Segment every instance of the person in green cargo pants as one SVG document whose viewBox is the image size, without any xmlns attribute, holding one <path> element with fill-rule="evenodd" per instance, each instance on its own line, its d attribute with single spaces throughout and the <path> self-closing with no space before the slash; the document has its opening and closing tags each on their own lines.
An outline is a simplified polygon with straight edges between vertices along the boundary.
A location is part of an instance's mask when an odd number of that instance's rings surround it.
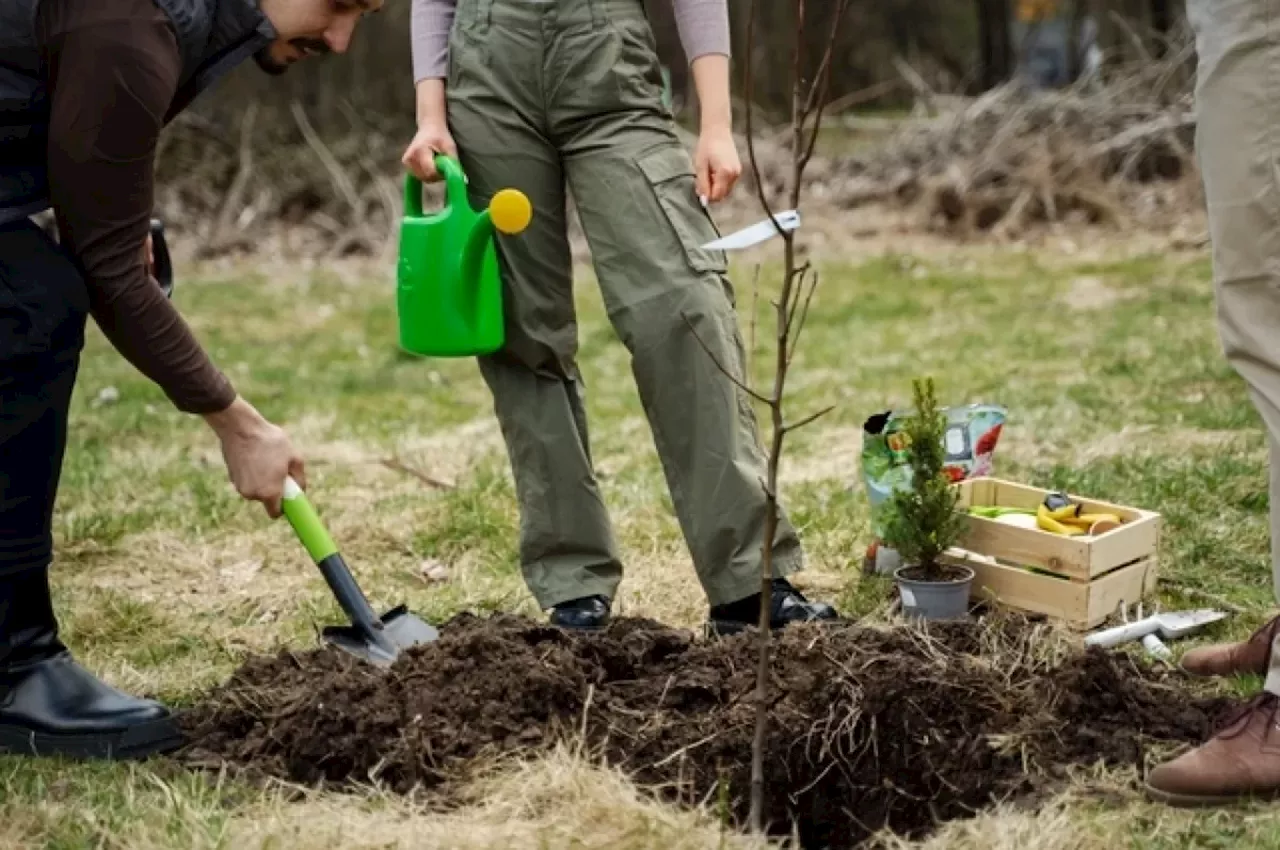
<svg viewBox="0 0 1280 850">
<path fill-rule="evenodd" d="M 523 235 L 498 239 L 508 318 L 505 349 L 479 361 L 507 447 L 521 513 L 520 555 L 525 582 L 554 625 L 595 629 L 607 621 L 624 569 L 592 465 L 581 375 L 575 361 L 577 344 L 565 188 L 577 205 L 610 321 L 632 356 L 633 373 L 693 564 L 710 605 L 708 631 L 725 634 L 758 623 L 762 548 L 767 506 L 763 485 L 766 465 L 749 399 L 717 367 L 717 362 L 741 378 L 744 355 L 724 253 L 699 247 L 719 236 L 705 206 L 725 197 L 742 170 L 731 132 L 726 0 L 674 0 L 683 48 L 690 59 L 701 106 L 700 138 L 694 159 L 685 151 L 664 101 L 661 68 L 642 0 L 455 0 L 413 0 L 412 25 L 418 130 L 402 161 L 424 182 L 438 179 L 432 159 L 437 152 L 457 156 L 468 176 L 471 199 L 478 208 L 508 185 L 526 193 L 535 216 Z M 837 619 L 832 606 L 809 601 L 785 579 L 804 562 L 796 530 L 783 514 L 777 533 L 771 619 L 775 629 L 791 622 Z"/>
</svg>

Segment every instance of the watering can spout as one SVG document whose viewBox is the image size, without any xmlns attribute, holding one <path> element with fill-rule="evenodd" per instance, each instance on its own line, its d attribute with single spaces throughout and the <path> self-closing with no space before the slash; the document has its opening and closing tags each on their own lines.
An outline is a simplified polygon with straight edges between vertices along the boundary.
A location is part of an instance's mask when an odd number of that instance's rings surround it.
<svg viewBox="0 0 1280 850">
<path fill-rule="evenodd" d="M 446 205 L 441 211 L 429 215 L 422 212 L 421 183 L 410 174 L 406 178 L 404 219 L 402 223 L 398 275 L 398 312 L 401 347 L 409 353 L 431 357 L 478 356 L 496 351 L 504 341 L 502 291 L 494 241 L 495 230 L 512 236 L 525 230 L 532 218 L 532 208 L 526 195 L 511 187 L 495 193 L 487 208 L 477 211 L 471 206 L 467 196 L 465 176 L 456 160 L 442 155 L 436 157 L 436 165 L 445 179 Z"/>
<path fill-rule="evenodd" d="M 473 292 L 479 290 L 486 249 L 490 247 L 495 230 L 511 235 L 518 234 L 526 228 L 531 218 L 531 207 L 525 195 L 514 189 L 504 189 L 495 194 L 488 208 L 478 213 L 468 236 L 461 260 L 460 274 L 464 287 Z"/>
</svg>

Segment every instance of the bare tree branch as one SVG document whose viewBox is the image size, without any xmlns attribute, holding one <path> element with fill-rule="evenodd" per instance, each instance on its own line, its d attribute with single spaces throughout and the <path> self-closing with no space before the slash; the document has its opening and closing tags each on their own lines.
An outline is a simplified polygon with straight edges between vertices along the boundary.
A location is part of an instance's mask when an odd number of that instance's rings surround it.
<svg viewBox="0 0 1280 850">
<path fill-rule="evenodd" d="M 784 233 L 778 224 L 768 201 L 756 154 L 753 127 L 754 58 L 755 0 L 749 0 L 747 14 L 746 58 L 744 62 L 745 74 L 745 129 L 749 160 L 758 197 L 767 217 L 774 223 L 775 229 L 780 233 Z"/>
<path fill-rule="evenodd" d="M 258 101 L 251 101 L 241 121 L 237 171 L 224 198 L 218 215 L 214 222 L 209 236 L 197 251 L 197 256 L 206 257 L 227 249 L 237 240 L 232 239 L 233 222 L 244 206 L 244 196 L 254 172 L 252 139 L 258 110 Z"/>
<path fill-rule="evenodd" d="M 761 269 L 761 264 L 757 263 L 753 274 L 752 285 L 751 314 L 749 325 L 749 347 L 744 368 L 747 383 L 749 387 L 753 382 L 756 346 L 757 321 L 759 290 L 759 280 Z"/>
<path fill-rule="evenodd" d="M 362 209 L 359 197 L 348 175 L 313 128 L 301 104 L 296 100 L 290 105 L 296 122 L 306 141 L 316 154 L 328 173 L 335 188 L 346 201 L 359 221 Z"/>
<path fill-rule="evenodd" d="M 784 433 L 789 433 L 800 429 L 808 425 L 831 412 L 835 409 L 836 405 L 831 405 L 801 419 L 795 423 L 783 425 L 783 429 Z"/>
<path fill-rule="evenodd" d="M 764 541 L 762 546 L 758 619 L 758 654 L 754 694 L 755 722 L 751 760 L 749 826 L 757 835 L 763 831 L 765 788 L 764 765 L 769 713 L 770 658 L 774 539 L 780 522 L 777 496 L 780 461 L 785 434 L 819 418 L 833 408 L 827 408 L 790 426 L 784 422 L 783 402 L 787 373 L 817 285 L 817 274 L 806 291 L 809 264 L 797 264 L 794 232 L 783 230 L 771 209 L 761 176 L 754 139 L 752 95 L 755 21 L 755 0 L 748 0 L 745 96 L 748 155 L 760 203 L 782 239 L 783 267 L 779 297 L 771 300 L 775 318 L 776 342 L 773 390 L 770 398 L 743 386 L 717 362 L 721 372 L 769 407 L 772 429 L 763 488 L 766 502 Z M 835 31 L 830 34 L 817 78 L 802 97 L 802 70 L 804 63 L 804 42 L 805 0 L 793 0 L 796 14 L 791 89 L 791 185 L 788 193 L 794 209 L 799 207 L 803 175 L 820 129 L 834 47 Z M 753 288 L 751 346 L 754 358 L 756 306 Z M 850 0 L 836 0 L 836 21 L 848 7 Z M 816 118 L 807 142 L 804 134 L 809 116 Z"/>
<path fill-rule="evenodd" d="M 795 287 L 793 281 L 793 286 L 786 289 L 787 299 L 785 330 L 789 339 L 794 318 L 799 307 L 799 293 L 803 287 Z M 807 261 L 803 266 L 793 271 L 791 278 L 803 280 L 809 269 Z"/>
<path fill-rule="evenodd" d="M 827 101 L 832 69 L 831 62 L 836 42 L 835 31 L 848 8 L 850 0 L 838 0 L 832 18 L 832 33 L 828 40 L 822 62 L 807 99 L 804 114 L 801 119 L 801 126 L 808 115 L 814 112 L 816 98 L 816 116 L 806 149 L 799 161 L 796 184 L 793 190 L 794 206 L 798 206 L 800 192 L 799 187 L 800 180 L 813 155 L 821 126 L 823 114 Z"/>
<path fill-rule="evenodd" d="M 389 179 L 378 171 L 376 165 L 369 156 L 365 155 L 362 159 L 362 165 L 372 179 L 377 190 L 386 219 L 386 234 L 382 243 L 380 258 L 385 262 L 392 256 L 398 244 L 396 221 L 398 200 L 395 192 L 395 188 Z"/>
<path fill-rule="evenodd" d="M 798 347 L 798 343 L 808 314 L 811 302 L 818 285 L 819 279 L 818 273 L 814 270 L 808 291 L 804 298 L 804 303 L 799 316 L 799 322 L 791 339 L 791 350 L 786 360 L 789 367 Z"/>
<path fill-rule="evenodd" d="M 735 376 L 724 366 L 720 360 L 709 348 L 689 319 L 682 311 L 681 315 L 696 339 L 718 370 L 738 388 L 763 404 L 772 405 L 772 400 L 752 388 Z"/>
<path fill-rule="evenodd" d="M 792 180 L 788 192 L 791 208 L 797 208 L 801 190 L 801 164 L 798 154 L 804 148 L 803 139 L 803 118 L 801 90 L 803 75 L 802 59 L 804 40 L 805 0 L 796 0 L 796 17 L 794 33 L 792 64 L 792 107 L 791 111 L 792 125 L 792 139 L 790 147 L 792 158 Z M 790 238 L 784 235 L 788 240 L 787 249 L 790 250 Z"/>
<path fill-rule="evenodd" d="M 900 87 L 901 81 L 897 79 L 892 79 L 879 82 L 860 90 L 849 93 L 827 104 L 827 112 L 834 114 L 862 104 L 871 102 Z"/>
<path fill-rule="evenodd" d="M 448 483 L 435 478 L 405 463 L 395 456 L 382 459 L 381 464 L 388 469 L 405 473 L 434 489 L 440 489 L 449 490 L 454 489 L 454 485 Z"/>
</svg>

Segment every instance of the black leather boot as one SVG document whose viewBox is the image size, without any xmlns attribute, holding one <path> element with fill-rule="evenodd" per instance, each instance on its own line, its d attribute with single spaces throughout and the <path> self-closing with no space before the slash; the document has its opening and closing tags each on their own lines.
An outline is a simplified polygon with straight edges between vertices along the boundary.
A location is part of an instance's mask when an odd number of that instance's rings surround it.
<svg viewBox="0 0 1280 850">
<path fill-rule="evenodd" d="M 772 583 L 770 622 L 770 629 L 779 629 L 793 622 L 838 621 L 842 619 L 833 607 L 824 603 L 809 601 L 785 579 L 774 579 Z M 711 608 L 706 630 L 708 636 L 722 636 L 737 633 L 758 625 L 760 593 L 756 593 L 744 599 Z"/>
<path fill-rule="evenodd" d="M 47 570 L 39 569 L 0 579 L 0 753 L 116 760 L 138 758 L 174 749 L 182 743 L 180 728 L 168 710 L 157 702 L 131 697 L 104 683 L 76 663 L 58 637 L 58 625 L 50 603 Z"/>
<path fill-rule="evenodd" d="M 550 621 L 552 625 L 579 630 L 595 630 L 601 628 L 607 623 L 610 613 L 610 600 L 602 595 L 594 595 L 567 601 L 553 607 Z"/>
</svg>

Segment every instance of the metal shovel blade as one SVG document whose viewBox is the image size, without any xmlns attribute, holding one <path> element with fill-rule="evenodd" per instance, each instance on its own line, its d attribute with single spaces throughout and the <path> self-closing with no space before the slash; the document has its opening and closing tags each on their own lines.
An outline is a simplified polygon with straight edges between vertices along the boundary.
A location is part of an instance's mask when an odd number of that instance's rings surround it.
<svg viewBox="0 0 1280 850">
<path fill-rule="evenodd" d="M 1161 637 L 1167 640 L 1180 638 L 1212 623 L 1220 621 L 1227 616 L 1226 612 L 1209 609 L 1198 609 L 1196 610 L 1162 613 L 1157 615 Z"/>
<path fill-rule="evenodd" d="M 364 629 L 358 625 L 325 627 L 322 631 L 322 638 L 330 644 L 379 667 L 390 667 L 397 659 L 403 649 L 433 642 L 439 639 L 439 631 L 408 611 L 406 606 L 401 605 L 389 611 L 370 629 Z"/>
<path fill-rule="evenodd" d="M 1175 640 L 1226 617 L 1226 613 L 1208 609 L 1192 610 L 1154 614 L 1144 618 L 1090 634 L 1084 640 L 1085 646 L 1113 647 L 1157 633 L 1163 640 Z"/>
</svg>

